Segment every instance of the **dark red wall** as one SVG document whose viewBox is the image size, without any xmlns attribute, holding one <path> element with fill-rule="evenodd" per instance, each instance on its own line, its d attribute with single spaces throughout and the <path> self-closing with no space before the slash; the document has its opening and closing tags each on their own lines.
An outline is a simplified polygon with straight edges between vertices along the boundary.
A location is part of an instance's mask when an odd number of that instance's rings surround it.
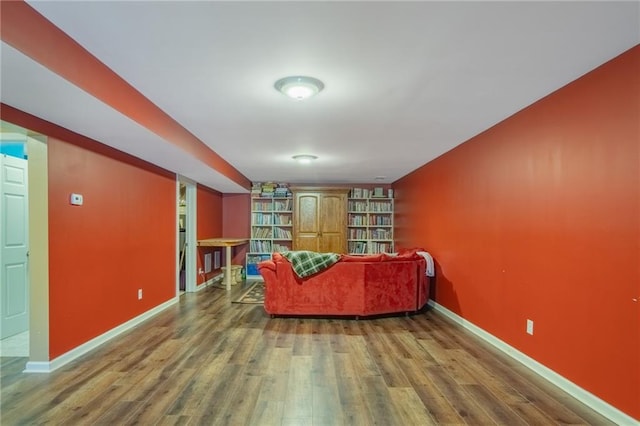
<svg viewBox="0 0 640 426">
<path fill-rule="evenodd" d="M 219 237 L 223 235 L 222 228 L 222 220 L 223 216 L 222 211 L 222 194 L 205 186 L 197 185 L 197 240 Z M 204 269 L 204 256 L 206 253 L 223 252 L 223 249 L 216 247 L 198 247 L 197 270 Z M 201 284 L 209 279 L 213 276 L 220 273 L 221 269 L 214 269 L 208 274 L 198 274 L 197 284 Z M 213 253 L 212 255 L 212 269 L 213 267 Z M 221 262 L 223 257 L 221 254 Z"/>
<path fill-rule="evenodd" d="M 223 236 L 229 238 L 250 238 L 250 194 L 223 194 Z M 245 256 L 248 249 L 248 243 L 247 245 L 237 246 L 232 248 L 232 264 L 245 265 Z"/>
<path fill-rule="evenodd" d="M 433 254 L 438 263 L 435 296 L 437 302 L 635 418 L 640 418 L 640 303 L 632 301 L 640 296 L 640 182 L 640 47 L 636 47 L 396 182 L 396 236 L 400 246 L 422 246 Z M 525 333 L 526 318 L 534 321 L 534 336 Z"/>
</svg>

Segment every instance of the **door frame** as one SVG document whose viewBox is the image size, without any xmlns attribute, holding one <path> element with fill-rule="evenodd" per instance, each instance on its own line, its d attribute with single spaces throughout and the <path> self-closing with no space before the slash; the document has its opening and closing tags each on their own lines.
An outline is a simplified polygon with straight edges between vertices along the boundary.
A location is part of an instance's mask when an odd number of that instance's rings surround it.
<svg viewBox="0 0 640 426">
<path fill-rule="evenodd" d="M 180 187 L 182 183 L 186 188 L 186 199 L 185 214 L 186 218 L 185 235 L 185 240 L 186 244 L 185 251 L 185 292 L 195 292 L 197 287 L 196 275 L 197 261 L 197 243 L 196 232 L 197 228 L 196 224 L 197 216 L 197 183 L 190 179 L 177 174 L 176 187 L 176 222 L 175 226 L 176 232 L 176 295 L 179 295 L 180 277 L 179 263 L 180 249 L 179 245 L 180 237 L 179 226 L 180 212 L 179 208 L 180 196 Z"/>
<path fill-rule="evenodd" d="M 23 286 L 19 288 L 23 297 L 21 304 L 21 312 L 17 318 L 4 320 L 7 313 L 4 309 L 11 306 L 9 300 L 4 300 L 0 309 L 1 316 L 0 321 L 3 331 L 10 334 L 4 335 L 0 332 L 0 338 L 6 338 L 29 330 L 30 302 L 29 257 L 29 210 L 28 159 L 17 157 L 6 154 L 0 154 L 0 161 L 3 177 L 0 182 L 2 190 L 0 202 L 0 215 L 3 219 L 2 231 L 3 235 L 2 248 L 0 255 L 2 266 L 2 297 L 7 299 L 10 293 L 9 288 L 16 289 L 15 282 L 9 282 L 4 262 L 8 260 L 4 257 L 9 251 L 15 268 L 19 261 L 22 267 L 20 275 L 23 280 Z M 22 170 L 22 185 L 13 183 L 21 186 L 23 193 L 19 194 L 12 192 L 6 192 L 12 195 L 22 195 L 22 216 L 18 219 L 22 221 L 23 245 L 11 248 L 5 247 L 7 232 L 9 227 L 14 229 L 20 225 L 13 222 L 8 222 L 13 215 L 4 216 L 8 214 L 4 190 L 11 191 L 4 186 L 5 166 Z M 26 148 L 26 140 L 22 143 Z M 7 185 L 11 187 L 11 182 Z M 14 253 L 18 252 L 20 256 Z"/>
</svg>

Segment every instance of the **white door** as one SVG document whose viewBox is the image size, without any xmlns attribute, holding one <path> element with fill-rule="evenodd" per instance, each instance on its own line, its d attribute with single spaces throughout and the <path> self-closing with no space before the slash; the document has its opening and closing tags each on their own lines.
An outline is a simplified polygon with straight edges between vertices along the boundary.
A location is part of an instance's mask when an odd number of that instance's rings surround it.
<svg viewBox="0 0 640 426">
<path fill-rule="evenodd" d="M 0 227 L 1 237 L 0 264 L 1 262 L 0 281 L 0 339 L 28 330 L 28 323 L 29 291 L 27 261 L 28 257 L 28 219 L 27 160 L 9 156 L 0 155 L 0 212 L 1 222 Z"/>
</svg>

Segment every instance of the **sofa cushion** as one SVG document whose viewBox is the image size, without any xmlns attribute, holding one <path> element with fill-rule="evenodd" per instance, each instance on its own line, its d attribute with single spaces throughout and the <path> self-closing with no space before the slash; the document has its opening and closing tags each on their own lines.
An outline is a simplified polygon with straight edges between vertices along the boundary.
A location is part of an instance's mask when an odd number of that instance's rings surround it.
<svg viewBox="0 0 640 426">
<path fill-rule="evenodd" d="M 380 262 L 384 260 L 383 254 L 379 254 L 363 255 L 342 255 L 340 259 L 341 262 Z"/>
</svg>

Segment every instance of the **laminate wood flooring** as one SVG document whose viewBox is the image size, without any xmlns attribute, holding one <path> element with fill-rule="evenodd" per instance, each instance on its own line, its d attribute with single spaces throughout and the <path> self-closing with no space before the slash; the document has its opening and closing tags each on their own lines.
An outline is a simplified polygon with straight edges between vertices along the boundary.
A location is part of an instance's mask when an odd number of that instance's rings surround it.
<svg viewBox="0 0 640 426">
<path fill-rule="evenodd" d="M 50 374 L 24 374 L 25 358 L 1 358 L 0 422 L 3 426 L 41 424 L 64 425 L 296 425 L 534 425 L 607 425 L 614 424 L 432 310 L 412 316 L 366 319 L 270 318 L 260 305 L 231 304 L 243 285 L 229 291 L 211 286 L 199 292 L 181 295 L 180 302 L 81 358 Z"/>
</svg>

